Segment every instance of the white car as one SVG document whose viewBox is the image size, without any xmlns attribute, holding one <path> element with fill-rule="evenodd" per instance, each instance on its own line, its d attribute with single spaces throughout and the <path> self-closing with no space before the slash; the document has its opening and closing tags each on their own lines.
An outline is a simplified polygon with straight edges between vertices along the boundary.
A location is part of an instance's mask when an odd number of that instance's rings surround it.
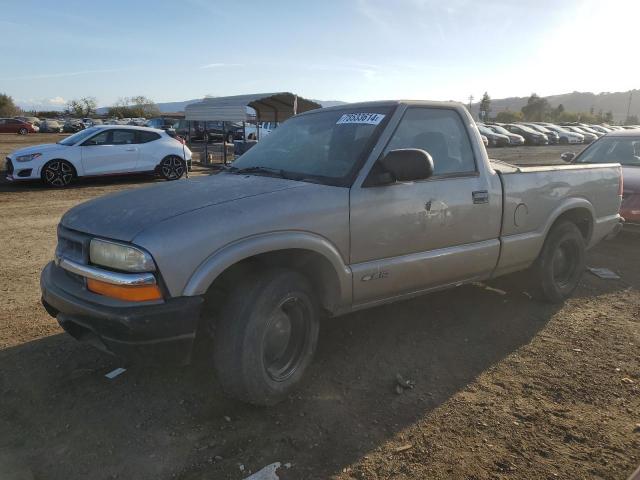
<svg viewBox="0 0 640 480">
<path fill-rule="evenodd" d="M 180 141 L 161 130 L 134 126 L 105 125 L 88 128 L 66 138 L 55 144 L 47 144 L 29 147 L 13 151 L 6 159 L 7 180 L 11 181 L 40 179 L 46 184 L 53 187 L 63 187 L 68 185 L 77 177 L 111 175 L 131 173 L 155 173 L 168 180 L 174 180 L 182 177 L 191 161 L 191 151 Z"/>
<path fill-rule="evenodd" d="M 556 132 L 559 136 L 559 144 L 580 144 L 584 143 L 585 136 L 583 134 L 571 131 L 563 127 L 558 126 L 554 124 L 540 122 L 539 125 L 543 126 L 548 129 Z"/>
</svg>

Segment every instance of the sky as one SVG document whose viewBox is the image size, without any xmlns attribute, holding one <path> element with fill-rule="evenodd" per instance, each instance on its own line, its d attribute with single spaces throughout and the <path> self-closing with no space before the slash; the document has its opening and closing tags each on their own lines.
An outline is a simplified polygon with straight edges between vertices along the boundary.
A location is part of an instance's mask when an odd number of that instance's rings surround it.
<svg viewBox="0 0 640 480">
<path fill-rule="evenodd" d="M 110 0 L 106 2 L 69 1 L 1 0 L 0 29 L 5 40 L 0 43 L 0 93 L 11 95 L 20 106 L 62 107 L 71 99 L 93 95 L 101 106 L 109 106 L 121 97 L 144 95 L 157 102 L 178 101 L 204 97 L 287 90 L 312 99 L 354 101 L 400 98 L 467 101 L 471 94 L 477 99 L 486 91 L 494 98 L 567 93 L 573 91 L 611 92 L 639 88 L 640 63 L 629 54 L 635 51 L 640 4 L 639 0 L 341 0 L 306 1 L 302 0 L 221 1 L 193 0 Z"/>
</svg>

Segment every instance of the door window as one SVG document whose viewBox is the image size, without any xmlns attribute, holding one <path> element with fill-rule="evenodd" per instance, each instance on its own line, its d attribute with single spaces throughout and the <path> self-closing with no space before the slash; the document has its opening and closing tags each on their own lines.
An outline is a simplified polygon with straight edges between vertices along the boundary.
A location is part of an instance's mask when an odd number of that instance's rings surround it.
<svg viewBox="0 0 640 480">
<path fill-rule="evenodd" d="M 136 143 L 135 138 L 136 134 L 136 130 L 114 130 L 113 133 L 111 143 L 114 145 L 123 145 Z"/>
<path fill-rule="evenodd" d="M 106 130 L 94 136 L 85 142 L 83 145 L 108 145 L 109 143 L 110 131 Z"/>
<path fill-rule="evenodd" d="M 431 156 L 434 163 L 434 176 L 461 174 L 471 174 L 476 172 L 476 165 L 469 137 L 460 117 L 454 110 L 429 108 L 410 108 L 406 112 L 386 148 L 384 154 L 394 149 L 411 148 L 425 149 Z"/>
</svg>

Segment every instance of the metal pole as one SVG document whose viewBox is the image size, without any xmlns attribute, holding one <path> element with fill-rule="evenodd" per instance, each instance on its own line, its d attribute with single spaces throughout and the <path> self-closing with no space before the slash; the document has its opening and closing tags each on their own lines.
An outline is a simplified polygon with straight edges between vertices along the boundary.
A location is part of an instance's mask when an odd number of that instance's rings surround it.
<svg viewBox="0 0 640 480">
<path fill-rule="evenodd" d="M 206 123 L 205 121 L 205 126 L 203 132 L 204 149 L 205 159 L 205 165 L 209 165 L 208 154 L 208 133 L 206 129 Z"/>
<path fill-rule="evenodd" d="M 223 157 L 223 164 L 227 166 L 227 160 L 226 139 L 226 123 L 224 120 L 222 123 L 223 139 L 222 137 Z"/>
<path fill-rule="evenodd" d="M 260 115 L 259 111 L 256 111 L 257 115 L 256 116 L 256 141 L 259 141 L 260 139 Z"/>
<path fill-rule="evenodd" d="M 630 116 L 630 112 L 631 104 L 632 100 L 633 90 L 631 90 L 629 95 L 629 99 L 628 104 L 627 113 L 625 121 L 625 125 L 627 123 Z"/>
</svg>

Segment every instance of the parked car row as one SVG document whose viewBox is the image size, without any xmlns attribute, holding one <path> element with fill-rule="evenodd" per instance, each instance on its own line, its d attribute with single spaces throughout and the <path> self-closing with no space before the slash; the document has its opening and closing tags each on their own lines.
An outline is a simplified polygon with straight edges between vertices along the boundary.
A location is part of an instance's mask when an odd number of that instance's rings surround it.
<svg viewBox="0 0 640 480">
<path fill-rule="evenodd" d="M 592 142 L 612 131 L 640 128 L 640 126 L 631 125 L 625 126 L 595 125 L 580 123 L 567 123 L 555 124 L 547 122 L 519 122 L 510 124 L 495 122 L 477 123 L 480 134 L 488 138 L 489 146 L 525 145 L 587 144 Z"/>
</svg>

